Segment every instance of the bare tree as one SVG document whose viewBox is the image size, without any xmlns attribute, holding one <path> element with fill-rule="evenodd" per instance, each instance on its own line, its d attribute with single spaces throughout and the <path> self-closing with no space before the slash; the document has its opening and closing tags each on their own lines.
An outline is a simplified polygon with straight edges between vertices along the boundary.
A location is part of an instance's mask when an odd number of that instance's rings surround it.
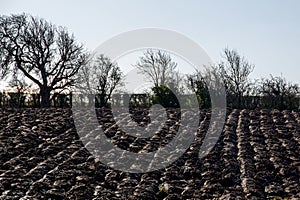
<svg viewBox="0 0 300 200">
<path fill-rule="evenodd" d="M 212 100 L 211 96 L 216 97 L 212 99 L 215 99 L 222 98 L 224 94 L 223 90 L 224 87 L 223 80 L 219 78 L 221 78 L 221 73 L 218 67 L 212 66 L 209 68 L 205 68 L 205 71 L 196 70 L 195 73 L 191 74 L 192 75 L 187 75 L 187 84 L 188 88 L 192 90 L 197 96 L 200 106 L 200 107 L 205 108 L 210 108 L 211 106 L 211 100 Z"/>
<path fill-rule="evenodd" d="M 179 71 L 175 71 L 171 74 L 170 81 L 169 85 L 171 90 L 177 94 L 183 94 L 185 91 L 184 82 L 185 84 L 185 76 L 181 74 L 180 73 Z"/>
<path fill-rule="evenodd" d="M 99 106 L 104 107 L 108 105 L 108 102 L 111 98 L 112 94 L 117 88 L 123 84 L 122 79 L 123 75 L 117 63 L 112 62 L 109 58 L 102 54 L 97 56 L 94 60 L 92 58 L 87 65 L 83 66 L 79 71 L 78 76 L 78 87 L 81 92 L 88 96 L 89 100 L 89 105 L 92 106 L 91 104 L 96 95 L 99 99 Z"/>
<path fill-rule="evenodd" d="M 79 69 L 87 60 L 87 55 L 84 53 L 82 45 L 77 44 L 73 35 L 70 35 L 64 27 L 57 27 L 43 19 L 36 18 L 25 14 L 20 15 L 2 16 L 0 18 L 0 45 L 1 71 L 3 76 L 5 76 L 9 73 L 15 71 L 20 71 L 22 74 L 39 87 L 42 107 L 50 107 L 51 92 L 55 90 L 63 90 L 74 85 L 74 78 Z"/>
<path fill-rule="evenodd" d="M 261 80 L 259 90 L 262 95 L 271 98 L 272 102 L 268 102 L 268 104 L 280 109 L 287 109 L 298 108 L 298 101 L 300 89 L 298 85 L 296 84 L 291 83 L 287 82 L 285 78 L 281 77 L 274 77 L 270 74 L 270 78 Z"/>
<path fill-rule="evenodd" d="M 140 59 L 140 60 L 135 66 L 141 73 L 146 75 L 153 83 L 154 87 L 165 86 L 171 82 L 174 77 L 174 73 L 177 66 L 176 62 L 172 61 L 170 55 L 160 50 L 155 51 L 151 49 L 148 49 Z"/>
<path fill-rule="evenodd" d="M 253 65 L 249 64 L 249 63 L 245 58 L 240 56 L 235 50 L 229 50 L 227 47 L 224 51 L 224 57 L 225 61 L 221 62 L 219 65 L 220 75 L 221 75 L 224 82 L 227 93 L 227 95 L 237 99 L 237 107 L 241 107 L 242 103 L 242 99 L 244 95 L 250 92 L 251 87 L 250 86 L 249 76 L 252 71 L 253 71 L 254 67 Z"/>
<path fill-rule="evenodd" d="M 194 74 L 188 75 L 187 76 L 187 82 L 188 88 L 192 90 L 197 96 L 200 108 L 208 108 L 211 106 L 210 103 L 210 96 L 207 84 L 205 80 L 205 75 L 202 74 L 198 71 L 197 70 Z"/>
<path fill-rule="evenodd" d="M 15 74 L 14 72 L 10 81 L 9 79 L 8 86 L 12 88 L 14 92 L 12 93 L 11 94 L 11 98 L 14 98 L 14 101 L 16 101 L 16 106 L 20 107 L 24 106 L 26 96 L 24 94 L 30 90 L 31 85 L 26 82 L 24 76 L 19 74 L 20 73 L 15 72 Z"/>
<path fill-rule="evenodd" d="M 171 56 L 167 53 L 160 50 L 156 50 L 148 49 L 140 59 L 140 60 L 135 66 L 138 70 L 148 78 L 154 85 L 151 91 L 155 94 L 152 98 L 152 103 L 159 103 L 165 107 L 178 107 L 179 105 L 178 99 L 174 93 L 183 93 L 184 88 L 183 87 L 183 77 L 177 69 L 177 63 L 172 60 Z"/>
</svg>

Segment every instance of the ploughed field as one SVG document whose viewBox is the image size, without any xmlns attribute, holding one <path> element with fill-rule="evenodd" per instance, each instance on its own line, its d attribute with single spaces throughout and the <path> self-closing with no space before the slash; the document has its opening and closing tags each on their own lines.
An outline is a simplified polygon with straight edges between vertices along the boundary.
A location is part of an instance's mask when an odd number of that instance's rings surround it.
<svg viewBox="0 0 300 200">
<path fill-rule="evenodd" d="M 206 110 L 201 110 L 199 118 L 199 127 L 194 141 L 186 152 L 178 159 L 166 168 L 146 173 L 131 173 L 115 170 L 102 163 L 99 159 L 95 159 L 84 146 L 76 131 L 71 109 L 7 109 L 0 110 L 0 199 L 214 199 L 271 199 L 275 198 L 300 199 L 300 112 L 292 111 L 264 110 L 232 110 L 227 112 L 227 116 L 223 131 L 211 152 L 202 159 L 198 158 L 199 150 L 210 121 L 210 112 Z M 111 113 L 107 111 L 98 110 L 98 119 L 106 135 L 112 143 L 120 148 L 135 152 L 145 152 L 154 151 L 170 142 L 175 134 L 178 123 L 178 112 L 170 111 L 164 127 L 157 133 L 147 138 L 137 138 L 121 131 L 114 123 Z M 141 125 L 147 125 L 149 118 L 146 111 L 137 110 L 130 115 Z M 83 111 L 81 117 L 87 117 Z"/>
</svg>

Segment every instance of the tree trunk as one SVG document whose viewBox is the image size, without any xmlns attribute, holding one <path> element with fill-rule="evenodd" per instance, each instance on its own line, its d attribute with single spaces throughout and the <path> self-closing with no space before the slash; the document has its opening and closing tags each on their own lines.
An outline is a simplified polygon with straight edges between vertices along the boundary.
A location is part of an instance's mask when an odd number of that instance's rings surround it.
<svg viewBox="0 0 300 200">
<path fill-rule="evenodd" d="M 238 98 L 238 109 L 241 109 L 242 107 L 242 96 L 240 92 L 239 91 Z"/>
<path fill-rule="evenodd" d="M 105 98 L 105 95 L 101 94 L 102 95 L 99 95 L 100 101 L 100 105 L 101 109 L 102 107 L 106 107 L 107 106 L 107 102 Z"/>
<path fill-rule="evenodd" d="M 42 87 L 43 88 L 40 88 L 41 103 L 41 107 L 44 108 L 49 108 L 50 106 L 50 90 L 51 92 L 50 88 L 46 87 Z"/>
</svg>

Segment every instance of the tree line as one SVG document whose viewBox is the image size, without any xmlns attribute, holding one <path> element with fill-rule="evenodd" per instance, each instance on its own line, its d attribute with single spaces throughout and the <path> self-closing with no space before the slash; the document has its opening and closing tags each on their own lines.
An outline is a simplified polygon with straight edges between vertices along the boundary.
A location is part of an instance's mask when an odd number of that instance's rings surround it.
<svg viewBox="0 0 300 200">
<path fill-rule="evenodd" d="M 217 66 L 213 66 L 210 70 L 205 73 L 197 73 L 188 77 L 189 85 L 196 94 L 200 96 L 202 107 L 210 107 L 210 98 L 207 87 L 209 85 L 204 81 L 205 79 L 209 80 L 213 77 L 218 77 L 224 85 L 226 92 L 226 98 L 228 107 L 235 108 L 249 108 L 251 109 L 258 108 L 291 109 L 300 109 L 300 97 L 299 93 L 300 89 L 298 84 L 289 82 L 282 76 L 271 76 L 268 78 L 264 78 L 253 80 L 251 80 L 249 76 L 253 71 L 255 66 L 251 64 L 235 50 L 231 50 L 226 48 L 223 53 L 224 59 Z"/>
<path fill-rule="evenodd" d="M 144 104 L 150 105 L 159 103 L 166 107 L 180 107 L 177 95 L 185 96 L 187 103 L 189 99 L 187 94 L 189 90 L 196 94 L 200 108 L 210 108 L 211 102 L 209 88 L 221 85 L 225 86 L 228 107 L 235 108 L 252 108 L 299 109 L 299 85 L 289 82 L 282 76 L 276 77 L 272 76 L 258 80 L 253 80 L 249 78 L 255 67 L 251 64 L 235 50 L 226 48 L 223 52 L 223 60 L 217 65 L 200 72 L 196 70 L 193 74 L 185 75 L 179 72 L 178 65 L 167 52 L 156 49 L 147 49 L 134 66 L 152 82 L 153 86 L 147 94 L 133 95 L 129 97 L 124 94 L 118 96 L 120 100 L 111 98 L 124 84 L 124 75 L 117 63 L 104 55 L 97 55 L 93 56 L 86 50 L 82 44 L 78 43 L 73 35 L 69 33 L 65 27 L 57 26 L 43 19 L 25 14 L 12 15 L 0 17 L 0 57 L 1 61 L 0 70 L 2 80 L 10 79 L 9 86 L 17 90 L 11 94 L 0 93 L 0 105 L 9 105 L 18 107 L 29 106 L 46 108 L 52 106 L 72 105 L 72 96 L 71 91 L 82 94 L 77 101 L 88 106 L 107 107 L 112 103 L 129 102 L 132 107 Z M 37 92 L 33 94 L 25 90 L 32 87 L 37 88 Z M 30 96 L 33 103 L 25 103 L 26 94 Z"/>
</svg>

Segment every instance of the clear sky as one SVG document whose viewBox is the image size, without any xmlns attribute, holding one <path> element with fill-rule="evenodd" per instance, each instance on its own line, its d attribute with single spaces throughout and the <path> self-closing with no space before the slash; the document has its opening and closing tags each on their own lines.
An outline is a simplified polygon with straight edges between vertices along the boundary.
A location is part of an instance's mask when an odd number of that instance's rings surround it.
<svg viewBox="0 0 300 200">
<path fill-rule="evenodd" d="M 296 0 L 252 0 L 247 1 L 241 0 L 211 1 L 187 0 L 183 1 L 169 0 L 96 0 L 92 1 L 58 0 L 28 0 L 24 1 L 6 0 L 0 0 L 0 14 L 6 15 L 25 12 L 37 16 L 45 18 L 55 24 L 64 26 L 75 35 L 78 41 L 84 43 L 87 48 L 92 50 L 109 38 L 122 32 L 145 27 L 165 28 L 177 31 L 191 38 L 204 48 L 210 57 L 216 62 L 220 61 L 222 50 L 226 47 L 233 48 L 246 57 L 248 61 L 256 66 L 251 78 L 267 77 L 271 74 L 278 76 L 282 74 L 290 81 L 300 84 L 300 1 Z"/>
</svg>

